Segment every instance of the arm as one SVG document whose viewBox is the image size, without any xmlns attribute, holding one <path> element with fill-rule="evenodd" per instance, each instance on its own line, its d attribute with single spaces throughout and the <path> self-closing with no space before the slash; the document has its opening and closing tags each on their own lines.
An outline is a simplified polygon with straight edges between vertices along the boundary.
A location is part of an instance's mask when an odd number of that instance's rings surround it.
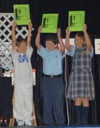
<svg viewBox="0 0 100 128">
<path fill-rule="evenodd" d="M 38 30 L 35 41 L 36 46 L 39 51 L 41 49 L 40 38 L 42 27 L 43 26 L 39 26 Z"/>
<path fill-rule="evenodd" d="M 61 37 L 61 31 L 60 27 L 57 31 L 57 35 L 60 46 L 61 53 L 64 54 L 65 52 L 65 47 Z"/>
<path fill-rule="evenodd" d="M 88 49 L 91 53 L 92 47 L 92 45 L 91 40 L 88 33 L 87 32 L 87 25 L 85 23 L 84 28 L 84 30 L 83 30 L 86 43 Z"/>
<path fill-rule="evenodd" d="M 72 50 L 72 46 L 70 44 L 70 39 L 69 41 L 70 37 L 70 31 L 68 27 L 67 27 L 66 31 L 65 29 L 66 35 L 65 46 L 67 49 L 67 50 L 71 51 Z"/>
<path fill-rule="evenodd" d="M 32 25 L 31 21 L 28 25 L 28 33 L 27 42 L 27 46 L 29 46 L 30 48 L 31 44 L 31 33 Z"/>
<path fill-rule="evenodd" d="M 15 21 L 14 20 L 12 27 L 12 50 L 15 50 L 16 48 L 16 38 L 15 33 L 15 29 L 17 25 Z"/>
</svg>

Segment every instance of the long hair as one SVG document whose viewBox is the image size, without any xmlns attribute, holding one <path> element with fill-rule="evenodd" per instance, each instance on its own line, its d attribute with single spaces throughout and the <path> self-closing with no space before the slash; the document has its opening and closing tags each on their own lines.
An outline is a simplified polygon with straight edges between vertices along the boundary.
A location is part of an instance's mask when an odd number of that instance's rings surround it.
<svg viewBox="0 0 100 128">
<path fill-rule="evenodd" d="M 83 32 L 79 32 L 75 34 L 77 35 L 75 36 L 77 36 L 83 39 L 84 43 L 85 41 L 84 33 Z"/>
</svg>

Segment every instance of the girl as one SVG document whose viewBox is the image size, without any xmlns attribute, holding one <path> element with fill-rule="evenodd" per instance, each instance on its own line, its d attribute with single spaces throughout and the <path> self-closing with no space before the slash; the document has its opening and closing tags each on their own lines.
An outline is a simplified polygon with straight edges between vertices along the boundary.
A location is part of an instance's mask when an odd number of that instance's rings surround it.
<svg viewBox="0 0 100 128">
<path fill-rule="evenodd" d="M 66 30 L 66 47 L 68 51 L 67 50 L 67 55 L 69 55 L 73 57 L 71 72 L 69 79 L 69 84 L 67 92 L 67 98 L 70 99 L 75 100 L 75 106 L 76 124 L 79 125 L 84 124 L 88 124 L 88 114 L 89 104 L 89 100 L 93 100 L 95 96 L 94 85 L 92 73 L 91 61 L 93 54 L 93 48 L 91 42 L 91 41 L 87 32 L 87 26 L 85 23 L 84 27 L 83 32 L 77 33 L 75 37 L 75 47 L 71 46 L 70 43 L 69 39 L 70 37 L 70 32 L 68 27 Z"/>
</svg>

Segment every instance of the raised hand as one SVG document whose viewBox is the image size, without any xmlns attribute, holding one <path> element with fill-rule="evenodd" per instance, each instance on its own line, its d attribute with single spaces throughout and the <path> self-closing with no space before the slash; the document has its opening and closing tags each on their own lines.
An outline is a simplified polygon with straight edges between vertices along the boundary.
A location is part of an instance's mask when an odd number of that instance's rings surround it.
<svg viewBox="0 0 100 128">
<path fill-rule="evenodd" d="M 16 28 L 17 24 L 14 20 L 12 27 L 14 30 Z"/>
<path fill-rule="evenodd" d="M 58 37 L 61 37 L 61 29 L 59 28 L 58 27 L 57 32 Z"/>
<path fill-rule="evenodd" d="M 86 32 L 87 32 L 87 24 L 84 24 L 83 31 Z"/>
<path fill-rule="evenodd" d="M 28 25 L 28 29 L 32 29 L 33 25 L 31 21 L 30 21 Z"/>
<path fill-rule="evenodd" d="M 31 35 L 32 37 L 31 31 L 33 26 L 31 20 L 28 25 L 28 31 L 27 42 L 27 46 L 29 46 L 30 48 L 31 44 Z"/>
<path fill-rule="evenodd" d="M 41 24 L 38 28 L 38 33 L 41 33 L 42 29 L 42 28 Z"/>
<path fill-rule="evenodd" d="M 14 20 L 12 27 L 12 50 L 15 50 L 16 48 L 16 40 L 15 29 L 17 25 L 15 21 Z"/>
<path fill-rule="evenodd" d="M 70 35 L 70 31 L 68 26 L 67 29 L 65 31 L 67 35 Z"/>
</svg>

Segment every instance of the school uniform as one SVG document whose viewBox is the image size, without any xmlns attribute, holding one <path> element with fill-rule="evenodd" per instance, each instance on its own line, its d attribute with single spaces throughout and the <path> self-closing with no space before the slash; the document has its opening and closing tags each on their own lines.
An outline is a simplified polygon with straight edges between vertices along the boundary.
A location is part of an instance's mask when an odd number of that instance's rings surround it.
<svg viewBox="0 0 100 128">
<path fill-rule="evenodd" d="M 14 112 L 14 117 L 15 117 L 17 121 L 23 121 L 20 123 L 29 123 L 33 119 L 32 115 L 33 103 L 33 89 L 32 85 L 33 81 L 32 69 L 30 60 L 32 53 L 33 49 L 31 47 L 27 47 L 27 49 L 26 54 L 19 53 L 15 50 L 16 51 L 12 51 L 12 58 L 14 66 L 14 80 L 15 86 L 14 88 L 15 100 L 13 112 Z"/>
<path fill-rule="evenodd" d="M 93 82 L 92 69 L 91 60 L 93 56 L 93 47 L 91 52 L 90 53 L 86 47 L 80 48 L 73 47 L 71 51 L 67 51 L 66 54 L 72 56 L 73 58 L 71 72 L 69 78 L 69 85 L 67 90 L 67 94 L 66 96 L 68 99 L 75 100 L 75 98 L 89 98 L 89 100 L 94 100 L 95 96 L 94 81 Z M 76 121 L 76 125 L 88 125 L 88 118 L 89 106 L 74 105 L 74 107 L 76 118 L 75 117 Z"/>
<path fill-rule="evenodd" d="M 54 122 L 54 120 L 57 125 L 64 125 L 65 121 L 63 109 L 64 93 L 64 85 L 62 77 L 62 61 L 63 57 L 60 51 L 61 50 L 56 50 L 56 49 L 52 51 L 49 51 L 43 47 L 41 47 L 41 49 L 36 52 L 43 58 L 43 77 L 42 82 L 43 98 L 43 118 L 45 125 L 53 125 Z"/>
<path fill-rule="evenodd" d="M 72 99 L 73 100 L 78 97 L 89 98 L 91 100 L 93 100 L 95 97 L 94 80 L 93 82 L 92 68 L 91 61 L 93 54 L 93 47 L 91 52 L 89 52 L 86 48 L 85 46 L 85 51 L 84 53 L 84 48 L 79 48 L 73 47 L 71 51 L 67 51 L 66 54 L 73 57 L 71 72 L 69 78 L 69 85 L 67 91 L 67 96 L 65 96 L 69 99 Z"/>
</svg>

